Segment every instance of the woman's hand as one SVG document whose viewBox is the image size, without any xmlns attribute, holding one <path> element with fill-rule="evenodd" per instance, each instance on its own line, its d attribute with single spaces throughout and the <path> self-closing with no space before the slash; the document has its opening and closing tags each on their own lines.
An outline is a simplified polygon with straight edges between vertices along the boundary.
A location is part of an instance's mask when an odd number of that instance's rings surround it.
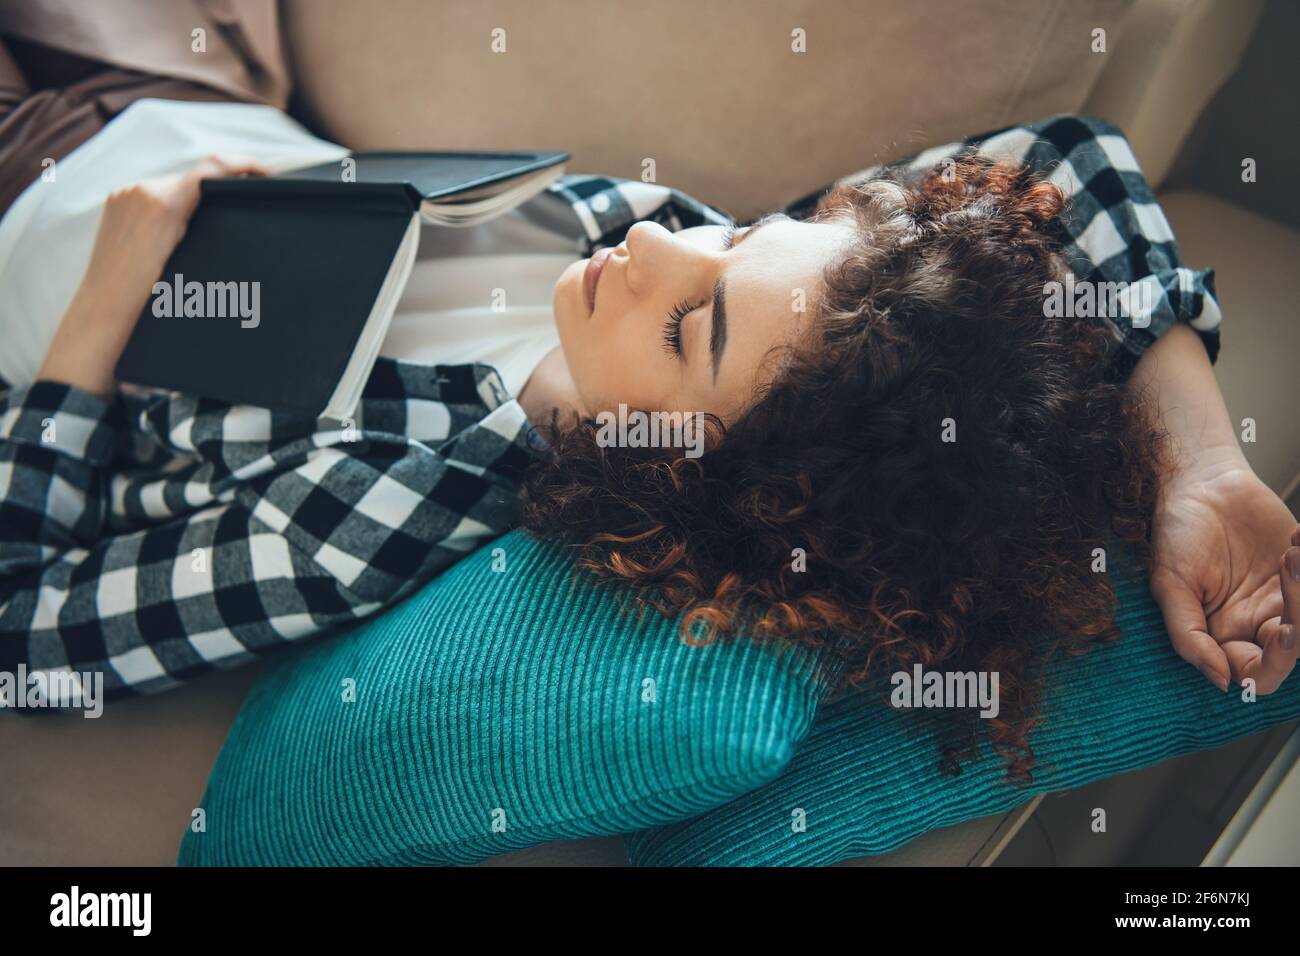
<svg viewBox="0 0 1300 956">
<path fill-rule="evenodd" d="M 1129 385 L 1152 402 L 1170 441 L 1154 522 L 1152 592 L 1159 603 L 1175 650 L 1223 691 L 1231 681 L 1253 680 L 1257 694 L 1274 692 L 1295 666 L 1295 627 L 1300 624 L 1300 540 L 1295 517 L 1275 493 L 1256 476 L 1245 459 L 1204 347 L 1189 326 L 1181 323 L 1163 334 L 1140 358 Z"/>
<path fill-rule="evenodd" d="M 68 383 L 107 398 L 116 387 L 112 372 L 163 268 L 182 237 L 200 197 L 200 181 L 205 178 L 266 173 L 267 169 L 245 158 L 211 157 L 187 172 L 146 181 L 113 191 L 105 203 L 87 272 L 56 333 L 37 378 Z"/>
<path fill-rule="evenodd" d="M 1238 454 L 1237 460 L 1181 471 L 1164 486 L 1155 518 L 1155 565 L 1151 581 L 1152 592 L 1160 604 L 1175 650 L 1222 690 L 1227 690 L 1229 677 L 1238 684 L 1252 678 L 1257 694 L 1275 692 L 1296 663 L 1295 627 L 1300 621 L 1300 528 L 1287 506 L 1260 480 Z"/>
</svg>

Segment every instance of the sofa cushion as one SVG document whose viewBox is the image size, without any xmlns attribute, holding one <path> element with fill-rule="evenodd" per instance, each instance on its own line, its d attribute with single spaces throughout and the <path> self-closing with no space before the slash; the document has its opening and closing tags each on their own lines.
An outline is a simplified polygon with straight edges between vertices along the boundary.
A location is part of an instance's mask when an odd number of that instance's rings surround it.
<svg viewBox="0 0 1300 956">
<path fill-rule="evenodd" d="M 638 832 L 625 838 L 633 865 L 826 865 L 857 856 L 885 853 L 931 830 L 1010 809 L 1041 793 L 1066 790 L 1196 750 L 1207 749 L 1300 715 L 1300 680 L 1293 675 L 1275 694 L 1251 700 L 1237 686 L 1222 694 L 1176 655 L 1146 581 L 1118 569 L 1112 554 L 1111 567 L 1119 599 L 1120 638 L 1078 657 L 1062 657 L 1050 664 L 1042 707 L 1043 722 L 1029 737 L 1040 763 L 1031 786 L 1019 787 L 1006 782 L 1003 761 L 983 746 L 980 760 L 965 764 L 959 777 L 946 777 L 939 772 L 935 739 L 917 731 L 917 712 L 882 704 L 885 687 L 825 704 L 794 760 L 776 780 L 720 808 L 682 822 Z"/>
<path fill-rule="evenodd" d="M 886 159 L 1029 117 L 1080 111 L 1111 54 L 1093 53 L 1092 30 L 1106 29 L 1110 50 L 1124 51 L 1131 1 L 1109 0 L 1035 3 L 938 0 L 917 4 L 830 0 L 792 5 L 786 0 L 661 0 L 648 4 L 569 0 L 557 8 L 527 0 L 355 3 L 339 0 L 289 0 L 281 7 L 302 116 L 325 136 L 355 148 L 562 149 L 574 155 L 571 170 L 640 179 L 646 173 L 743 218 L 774 209 L 867 162 Z M 1164 33 L 1154 30 L 1138 38 L 1147 63 L 1163 48 Z M 1129 87 L 1142 91 L 1138 75 Z"/>
<path fill-rule="evenodd" d="M 823 688 L 814 657 L 796 648 L 780 654 L 745 640 L 693 647 L 678 640 L 676 624 L 656 613 L 620 612 L 615 592 L 575 576 L 566 551 L 516 532 L 471 555 L 404 602 L 342 635 L 288 653 L 272 664 L 251 691 L 221 751 L 200 804 L 202 829 L 192 824 L 181 845 L 180 864 L 313 865 L 468 863 L 549 840 L 618 833 L 677 820 L 723 804 L 777 776 L 807 732 Z"/>
<path fill-rule="evenodd" d="M 99 719 L 85 719 L 74 711 L 0 711 L 0 751 L 7 767 L 22 769 L 7 773 L 0 794 L 0 861 L 6 866 L 172 866 L 176 858 L 183 828 L 198 804 L 215 759 L 242 702 L 266 662 L 259 660 L 197 679 L 181 692 L 121 698 L 106 704 Z"/>
</svg>

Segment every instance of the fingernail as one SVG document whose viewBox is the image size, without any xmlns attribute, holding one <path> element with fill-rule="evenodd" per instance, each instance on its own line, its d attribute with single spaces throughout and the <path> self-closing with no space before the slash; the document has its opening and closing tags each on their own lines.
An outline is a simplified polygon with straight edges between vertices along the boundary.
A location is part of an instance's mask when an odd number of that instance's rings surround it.
<svg viewBox="0 0 1300 956">
<path fill-rule="evenodd" d="M 1228 683 L 1226 678 L 1211 668 L 1207 665 L 1200 668 L 1202 674 L 1221 691 L 1227 692 L 1228 687 Z"/>
<path fill-rule="evenodd" d="M 1290 651 L 1295 645 L 1295 625 L 1287 625 L 1282 628 L 1279 640 L 1280 648 Z"/>
<path fill-rule="evenodd" d="M 1286 563 L 1290 574 L 1295 581 L 1300 581 L 1300 548 L 1292 548 L 1287 551 L 1286 558 Z"/>
</svg>

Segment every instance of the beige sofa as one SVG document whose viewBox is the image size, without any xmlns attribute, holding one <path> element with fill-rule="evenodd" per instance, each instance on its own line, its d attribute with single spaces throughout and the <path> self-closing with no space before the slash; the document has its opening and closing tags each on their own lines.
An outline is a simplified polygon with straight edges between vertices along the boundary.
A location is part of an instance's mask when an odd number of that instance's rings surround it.
<svg viewBox="0 0 1300 956">
<path fill-rule="evenodd" d="M 461 0 L 391 0 L 381 5 L 328 0 L 286 0 L 281 10 L 297 91 L 292 109 L 324 134 L 359 148 L 550 147 L 574 153 L 574 170 L 640 177 L 645 159 L 654 159 L 657 177 L 744 216 L 780 205 L 842 174 L 933 144 L 1012 122 L 1067 111 L 1099 114 L 1125 129 L 1152 184 L 1159 188 L 1203 107 L 1236 67 L 1261 7 L 1261 2 L 1215 3 L 1208 0 L 929 0 L 925 3 L 778 0 L 568 0 L 555 4 Z M 0 719 L 0 757 L 7 771 L 0 792 L 0 863 L 170 864 L 227 729 L 260 664 L 203 679 L 180 691 L 111 705 L 102 719 Z M 1190 265 L 1215 265 L 1229 328 L 1219 369 L 1233 416 L 1251 416 L 1283 438 L 1248 448 L 1256 468 L 1278 491 L 1290 491 L 1300 470 L 1300 423 L 1289 411 L 1285 359 L 1300 353 L 1300 325 L 1289 323 L 1287 269 L 1300 251 L 1300 235 L 1200 193 L 1167 196 L 1167 211 Z M 988 863 L 1027 816 L 1023 810 L 928 834 L 893 855 L 854 863 Z M 489 865 L 553 863 L 626 864 L 621 839 L 605 838 L 544 845 L 488 861 Z M 504 30 L 505 53 L 491 50 L 496 29 Z M 1093 52 L 1097 29 L 1105 31 L 1106 52 Z M 807 52 L 791 51 L 801 29 Z"/>
</svg>

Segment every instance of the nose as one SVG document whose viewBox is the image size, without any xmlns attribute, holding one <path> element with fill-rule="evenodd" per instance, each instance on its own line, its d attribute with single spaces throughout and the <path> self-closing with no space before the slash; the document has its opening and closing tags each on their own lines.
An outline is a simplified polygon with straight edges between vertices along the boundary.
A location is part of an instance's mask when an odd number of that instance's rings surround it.
<svg viewBox="0 0 1300 956">
<path fill-rule="evenodd" d="M 640 221 L 630 228 L 623 243 L 615 249 L 615 256 L 624 245 L 628 259 L 627 270 L 627 281 L 633 292 L 639 295 L 653 291 L 659 283 L 670 279 L 676 283 L 687 284 L 698 278 L 697 273 L 708 268 L 712 258 L 706 250 L 695 244 L 682 239 L 664 227 L 652 221 Z"/>
</svg>

